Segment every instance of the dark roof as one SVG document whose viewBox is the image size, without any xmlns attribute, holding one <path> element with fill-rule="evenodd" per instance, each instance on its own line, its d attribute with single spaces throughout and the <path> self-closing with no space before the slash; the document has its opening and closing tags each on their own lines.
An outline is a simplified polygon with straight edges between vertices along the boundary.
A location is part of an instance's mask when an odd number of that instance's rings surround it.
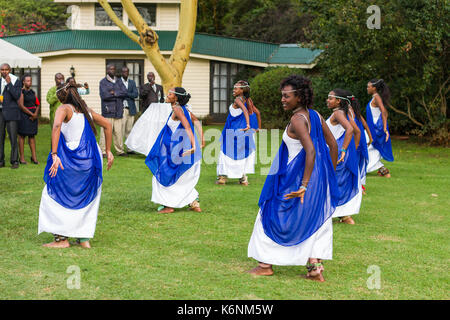
<svg viewBox="0 0 450 320">
<path fill-rule="evenodd" d="M 274 64 L 311 64 L 320 54 L 322 50 L 312 50 L 308 48 L 302 48 L 295 44 L 291 45 L 281 45 L 272 43 L 227 37 L 200 33 L 196 33 L 191 53 L 256 62 Z M 31 53 L 39 53 L 74 49 L 83 50 L 142 50 L 140 46 L 127 37 L 122 31 L 118 30 L 111 31 L 107 30 L 63 30 L 56 31 L 26 34 L 2 38 L 5 40 Z M 159 38 L 158 42 L 161 51 L 171 51 L 175 42 L 177 31 L 157 31 Z"/>
</svg>

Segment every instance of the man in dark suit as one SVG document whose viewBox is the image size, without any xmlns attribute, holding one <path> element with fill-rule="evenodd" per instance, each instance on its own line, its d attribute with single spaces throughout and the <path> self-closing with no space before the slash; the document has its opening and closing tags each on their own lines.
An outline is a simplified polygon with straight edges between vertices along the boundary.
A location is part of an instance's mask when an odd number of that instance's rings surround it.
<svg viewBox="0 0 450 320">
<path fill-rule="evenodd" d="M 4 167 L 5 165 L 4 145 L 5 137 L 5 128 L 8 132 L 11 145 L 10 163 L 12 164 L 11 168 L 15 169 L 19 167 L 17 133 L 18 135 L 18 123 L 20 119 L 20 109 L 18 104 L 22 91 L 22 82 L 15 75 L 11 74 L 11 68 L 9 64 L 5 63 L 0 66 L 0 72 L 1 76 L 0 81 L 0 140 L 0 167 Z"/>
<path fill-rule="evenodd" d="M 110 122 L 112 126 L 114 145 L 116 151 L 119 156 L 127 156 L 124 150 L 123 121 L 123 112 L 124 114 L 123 102 L 127 95 L 127 90 L 121 79 L 115 76 L 116 69 L 114 65 L 111 64 L 107 66 L 107 76 L 101 80 L 99 85 L 101 101 L 102 115 L 104 117 Z M 101 131 L 99 144 L 104 156 L 106 156 L 106 149 L 104 133 L 102 127 Z"/>
<path fill-rule="evenodd" d="M 124 132 L 124 136 L 126 140 L 133 126 L 134 120 L 136 113 L 136 108 L 135 99 L 139 96 L 138 91 L 134 80 L 128 78 L 129 74 L 129 69 L 126 67 L 122 67 L 122 75 L 121 80 L 127 89 L 127 96 L 124 100 L 123 105 L 124 103 L 124 112 L 123 116 Z M 131 151 L 127 153 L 132 153 Z"/>
<path fill-rule="evenodd" d="M 142 112 L 146 112 L 145 111 L 151 103 L 159 102 L 162 103 L 164 102 L 164 96 L 163 87 L 160 85 L 155 83 L 155 76 L 153 72 L 149 72 L 147 75 L 147 78 L 149 82 L 141 87 L 140 93 L 140 97 L 142 100 L 142 108 L 143 106 Z"/>
</svg>

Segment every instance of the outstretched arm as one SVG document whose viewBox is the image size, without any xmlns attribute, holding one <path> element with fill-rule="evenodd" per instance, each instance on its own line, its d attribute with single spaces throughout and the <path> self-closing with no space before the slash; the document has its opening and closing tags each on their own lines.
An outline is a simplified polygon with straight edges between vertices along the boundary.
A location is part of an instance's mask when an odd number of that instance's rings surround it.
<svg viewBox="0 0 450 320">
<path fill-rule="evenodd" d="M 105 136 L 105 148 L 107 156 L 107 169 L 108 171 L 111 167 L 113 163 L 114 159 L 114 157 L 111 151 L 112 137 L 112 127 L 110 122 L 105 118 L 91 109 L 89 110 L 92 116 L 94 123 L 103 127 Z"/>
<path fill-rule="evenodd" d="M 200 134 L 201 140 L 201 148 L 204 148 L 205 146 L 204 134 L 203 131 L 201 123 L 195 115 L 190 111 L 191 118 L 195 128 L 197 129 Z"/>
<path fill-rule="evenodd" d="M 309 129 L 307 121 L 304 118 L 297 115 L 294 115 L 291 120 L 290 132 L 294 133 L 296 137 L 301 143 L 306 153 L 305 168 L 303 173 L 303 177 L 301 186 L 299 190 L 285 195 L 285 199 L 289 199 L 297 197 L 300 197 L 302 205 L 303 204 L 304 196 L 314 167 L 315 159 L 315 149 L 309 133 Z"/>
<path fill-rule="evenodd" d="M 235 104 L 239 106 L 241 109 L 243 111 L 246 122 L 247 127 L 245 129 L 241 129 L 241 131 L 246 131 L 250 129 L 250 124 L 249 115 L 247 109 L 241 99 L 237 98 L 235 100 Z"/>
<path fill-rule="evenodd" d="M 64 169 L 60 159 L 57 154 L 58 145 L 61 131 L 61 126 L 63 122 L 67 117 L 69 108 L 65 105 L 61 105 L 57 110 L 56 109 L 54 122 L 52 130 L 52 141 L 51 146 L 52 144 L 51 152 L 53 163 L 49 170 L 51 178 L 55 177 L 59 168 Z"/>
<path fill-rule="evenodd" d="M 248 99 L 249 103 L 251 103 L 254 111 L 257 117 L 258 123 L 258 128 L 261 129 L 262 127 L 261 115 L 260 112 L 256 107 L 253 102 L 251 98 Z M 257 129 L 256 131 L 258 131 Z"/>
<path fill-rule="evenodd" d="M 190 155 L 188 154 L 193 154 L 196 150 L 195 140 L 193 132 L 191 127 L 183 111 L 180 107 L 176 107 L 173 109 L 174 115 L 175 113 L 176 118 L 180 120 L 182 125 L 186 131 L 190 140 L 192 147 L 190 150 L 185 151 L 182 155 L 183 156 Z"/>
<path fill-rule="evenodd" d="M 347 119 L 343 111 L 342 110 L 338 110 L 333 113 L 333 116 L 336 121 L 343 126 L 346 132 L 345 133 L 344 141 L 342 146 L 341 155 L 341 156 L 337 162 L 337 164 L 338 164 L 343 161 L 344 161 L 345 155 L 352 138 L 353 134 L 353 128 L 349 121 Z"/>
</svg>

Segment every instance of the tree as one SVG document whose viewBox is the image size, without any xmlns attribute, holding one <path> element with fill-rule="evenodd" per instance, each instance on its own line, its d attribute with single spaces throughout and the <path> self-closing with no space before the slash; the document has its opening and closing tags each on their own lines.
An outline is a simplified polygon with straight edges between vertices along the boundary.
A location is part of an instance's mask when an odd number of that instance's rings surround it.
<svg viewBox="0 0 450 320">
<path fill-rule="evenodd" d="M 230 11 L 224 16 L 225 34 L 232 36 L 276 43 L 296 43 L 305 41 L 305 31 L 308 27 L 311 19 L 308 15 L 305 15 L 301 7 L 293 0 L 231 0 Z"/>
<path fill-rule="evenodd" d="M 225 15 L 229 12 L 229 8 L 230 0 L 199 0 L 198 10 L 197 27 L 197 31 L 202 32 L 213 34 L 222 35 L 224 34 L 226 26 L 224 19 L 224 15 Z"/>
<path fill-rule="evenodd" d="M 144 20 L 131 0 L 121 0 L 122 5 L 132 23 L 136 27 L 138 34 L 131 31 L 116 15 L 107 1 L 108 0 L 98 0 L 100 4 L 105 10 L 110 18 L 129 38 L 141 46 L 147 57 L 153 65 L 160 76 L 165 92 L 172 87 L 181 86 L 183 74 L 187 64 L 191 50 L 195 32 L 197 13 L 197 0 L 181 0 L 179 28 L 175 44 L 168 62 L 160 52 L 158 41 L 158 36 L 156 32 L 150 28 Z"/>
<path fill-rule="evenodd" d="M 367 81 L 373 78 L 383 78 L 391 88 L 392 100 L 388 107 L 391 111 L 390 121 L 397 131 L 434 135 L 436 142 L 448 143 L 448 112 L 447 105 L 449 89 L 448 29 L 449 7 L 444 0 L 429 1 L 425 0 L 416 0 L 378 1 L 377 5 L 381 10 L 381 29 L 369 29 L 366 23 L 371 14 L 366 12 L 369 6 L 366 2 L 355 0 L 297 0 L 314 18 L 308 36 L 315 40 L 311 46 L 319 46 L 325 49 L 318 64 L 319 68 L 325 72 L 324 76 L 337 86 L 342 86 L 352 90 L 362 100 L 368 100 L 366 89 Z"/>
<path fill-rule="evenodd" d="M 10 36 L 15 34 L 39 32 L 65 28 L 65 23 L 68 16 L 66 13 L 67 6 L 55 3 L 51 0 L 30 1 L 28 0 L 0 0 L 0 37 Z"/>
</svg>

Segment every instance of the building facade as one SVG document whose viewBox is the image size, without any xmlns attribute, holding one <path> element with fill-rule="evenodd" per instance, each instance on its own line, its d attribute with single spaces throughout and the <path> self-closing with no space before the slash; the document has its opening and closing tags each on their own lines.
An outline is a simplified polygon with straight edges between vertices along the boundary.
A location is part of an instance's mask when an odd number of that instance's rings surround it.
<svg viewBox="0 0 450 320">
<path fill-rule="evenodd" d="M 109 18 L 106 13 L 96 0 L 53 0 L 56 2 L 66 4 L 71 15 L 67 22 L 68 30 L 29 34 L 8 37 L 4 39 L 42 58 L 42 70 L 25 70 L 34 74 L 34 83 L 42 102 L 42 117 L 49 117 L 49 107 L 45 99 L 47 91 L 54 85 L 54 75 L 59 72 L 69 78 L 72 67 L 78 84 L 86 82 L 90 85 L 90 94 L 83 97 L 89 106 L 95 110 L 100 112 L 99 82 L 106 75 L 106 64 L 114 63 L 119 73 L 122 65 L 130 68 L 130 77 L 140 86 L 147 82 L 146 76 L 151 70 L 156 76 L 156 82 L 161 83 L 158 74 L 140 47 L 126 36 Z M 234 76 L 244 67 L 264 68 L 270 66 L 286 66 L 312 69 L 321 50 L 302 48 L 295 44 L 278 44 L 205 34 L 196 33 L 188 64 L 183 76 L 183 85 L 192 97 L 190 102 L 195 113 L 200 117 L 209 115 L 215 120 L 220 121 L 224 120 L 232 97 L 232 87 L 235 80 Z M 158 43 L 163 55 L 168 59 L 175 42 L 179 22 L 180 8 L 180 0 L 138 0 L 134 3 L 146 21 L 159 35 Z M 118 0 L 110 2 L 117 15 L 131 30 L 135 30 Z"/>
</svg>

